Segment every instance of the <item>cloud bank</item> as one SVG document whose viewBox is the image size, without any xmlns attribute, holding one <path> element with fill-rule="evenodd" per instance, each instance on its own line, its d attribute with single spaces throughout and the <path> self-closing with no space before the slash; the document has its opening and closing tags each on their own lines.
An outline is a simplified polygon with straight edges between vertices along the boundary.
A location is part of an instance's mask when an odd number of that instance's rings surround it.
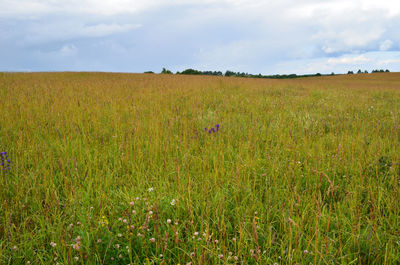
<svg viewBox="0 0 400 265">
<path fill-rule="evenodd" d="M 143 72 L 147 70 L 160 71 L 163 66 L 177 72 L 186 68 L 196 68 L 200 70 L 229 70 L 253 73 L 271 74 L 278 73 L 324 73 L 387 68 L 393 71 L 400 71 L 400 2 L 389 0 L 374 1 L 368 0 L 345 1 L 339 0 L 299 0 L 266 1 L 244 0 L 207 0 L 203 1 L 181 0 L 102 0 L 68 0 L 0 0 L 0 71 L 51 71 L 55 70 Z"/>
</svg>

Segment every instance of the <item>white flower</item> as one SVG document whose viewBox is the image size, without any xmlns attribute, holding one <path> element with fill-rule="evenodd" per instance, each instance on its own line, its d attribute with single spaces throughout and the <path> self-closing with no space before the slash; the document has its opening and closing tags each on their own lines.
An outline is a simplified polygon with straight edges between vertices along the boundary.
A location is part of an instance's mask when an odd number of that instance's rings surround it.
<svg viewBox="0 0 400 265">
<path fill-rule="evenodd" d="M 171 219 L 167 219 L 167 223 L 170 224 L 171 224 L 172 220 Z"/>
<path fill-rule="evenodd" d="M 148 189 L 148 192 L 152 192 L 154 189 L 155 188 L 151 187 Z"/>
<path fill-rule="evenodd" d="M 176 204 L 176 200 L 174 199 L 173 198 L 170 204 L 173 206 Z"/>
<path fill-rule="evenodd" d="M 51 242 L 50 245 L 51 247 L 55 248 L 57 244 L 55 242 Z"/>
</svg>

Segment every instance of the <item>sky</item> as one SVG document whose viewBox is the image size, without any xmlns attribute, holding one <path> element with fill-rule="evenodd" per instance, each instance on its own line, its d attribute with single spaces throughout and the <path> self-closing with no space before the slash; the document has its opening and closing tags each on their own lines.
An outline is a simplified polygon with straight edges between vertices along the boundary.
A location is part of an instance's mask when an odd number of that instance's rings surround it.
<svg viewBox="0 0 400 265">
<path fill-rule="evenodd" d="M 267 74 L 347 73 L 347 71 L 382 69 L 400 72 L 400 1 L 396 0 L 206 0 L 199 1 L 185 0 L 0 0 L 0 71 L 77 71 L 140 72 L 149 71 L 160 72 L 163 67 L 175 72 L 190 68 L 199 70 L 234 71 Z"/>
</svg>

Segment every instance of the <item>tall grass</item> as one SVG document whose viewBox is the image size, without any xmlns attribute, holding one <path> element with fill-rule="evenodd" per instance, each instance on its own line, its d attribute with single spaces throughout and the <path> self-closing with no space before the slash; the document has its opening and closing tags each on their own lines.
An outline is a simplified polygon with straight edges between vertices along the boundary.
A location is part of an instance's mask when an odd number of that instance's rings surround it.
<svg viewBox="0 0 400 265">
<path fill-rule="evenodd" d="M 84 73 L 0 73 L 0 152 L 8 152 L 10 170 L 1 168 L 0 191 L 0 264 L 188 264 L 367 264 L 400 264 L 400 73 L 326 77 L 290 80 L 268 80 L 191 76 Z M 217 132 L 208 132 L 217 124 L 221 125 Z"/>
</svg>

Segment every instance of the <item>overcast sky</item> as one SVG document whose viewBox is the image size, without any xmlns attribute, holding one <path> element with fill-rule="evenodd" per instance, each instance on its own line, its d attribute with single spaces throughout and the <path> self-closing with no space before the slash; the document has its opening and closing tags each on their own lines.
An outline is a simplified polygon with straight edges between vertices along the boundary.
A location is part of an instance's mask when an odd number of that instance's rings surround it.
<svg viewBox="0 0 400 265">
<path fill-rule="evenodd" d="M 257 74 L 292 73 L 340 73 L 359 70 L 386 69 L 400 72 L 400 0 L 394 0 L 235 0 L 204 0 L 200 1 L 184 0 L 0 0 L 0 71 L 101 71 L 128 72 L 161 71 L 163 66 L 175 72 L 190 68 L 201 70 L 230 70 Z"/>
</svg>

